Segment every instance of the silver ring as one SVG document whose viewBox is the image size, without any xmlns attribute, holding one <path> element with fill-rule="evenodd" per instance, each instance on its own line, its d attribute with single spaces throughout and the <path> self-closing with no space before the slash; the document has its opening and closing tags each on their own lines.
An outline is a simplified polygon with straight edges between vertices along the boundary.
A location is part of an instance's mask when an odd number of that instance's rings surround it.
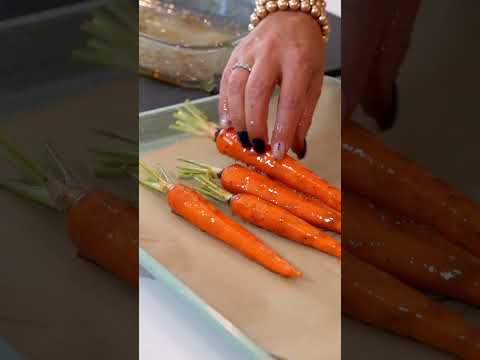
<svg viewBox="0 0 480 360">
<path fill-rule="evenodd" d="M 240 63 L 236 63 L 232 68 L 232 71 L 238 69 L 242 69 L 248 71 L 250 73 L 251 73 L 253 69 L 252 68 L 250 65 L 242 63 L 238 62 Z"/>
</svg>

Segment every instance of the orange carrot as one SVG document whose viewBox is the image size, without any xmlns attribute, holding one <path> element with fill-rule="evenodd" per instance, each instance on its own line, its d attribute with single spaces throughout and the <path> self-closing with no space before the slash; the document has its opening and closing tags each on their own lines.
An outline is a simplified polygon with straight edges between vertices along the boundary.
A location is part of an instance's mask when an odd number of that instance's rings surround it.
<svg viewBox="0 0 480 360">
<path fill-rule="evenodd" d="M 70 236 L 81 256 L 94 262 L 134 286 L 138 288 L 138 264 L 139 228 L 138 209 L 129 202 L 105 192 L 88 192 L 75 203 L 68 212 L 67 223 Z"/>
<path fill-rule="evenodd" d="M 253 195 L 287 210 L 304 220 L 315 226 L 336 232 L 341 234 L 341 214 L 337 211 L 324 204 L 321 200 L 309 198 L 304 194 L 294 190 L 277 181 L 273 180 L 262 174 L 239 165 L 234 164 L 221 169 L 208 165 L 189 160 L 179 159 L 185 164 L 178 168 L 181 175 L 191 173 L 212 175 L 220 178 L 223 188 L 234 194 L 246 193 Z"/>
<path fill-rule="evenodd" d="M 480 331 L 444 305 L 437 303 L 391 276 L 356 258 L 348 252 L 344 252 L 342 260 L 342 312 L 355 319 L 378 328 L 391 332 L 401 336 L 408 337 L 438 349 L 455 355 L 463 359 L 472 360 L 480 358 Z"/>
<path fill-rule="evenodd" d="M 295 189 L 319 198 L 329 206 L 336 210 L 341 211 L 341 194 L 340 190 L 321 178 L 312 171 L 294 159 L 287 155 L 281 160 L 276 160 L 268 149 L 264 155 L 259 155 L 252 149 L 244 149 L 239 142 L 236 132 L 231 129 L 226 130 L 224 129 L 217 134 L 216 141 L 217 147 L 220 152 L 235 159 L 243 162 L 254 167 L 272 177 Z"/>
<path fill-rule="evenodd" d="M 276 160 L 272 155 L 268 146 L 265 154 L 261 155 L 257 154 L 253 149 L 244 149 L 238 139 L 236 132 L 232 129 L 228 129 L 218 130 L 215 123 L 209 122 L 205 115 L 192 105 L 188 103 L 173 115 L 178 121 L 170 128 L 203 136 L 207 136 L 215 139 L 218 150 L 223 154 L 252 166 L 265 173 L 272 178 L 277 180 L 295 189 L 318 198 L 325 202 L 329 206 L 336 210 L 341 211 L 341 193 L 339 189 L 330 184 L 299 162 L 287 155 L 281 160 Z"/>
<path fill-rule="evenodd" d="M 231 210 L 238 216 L 250 223 L 270 231 L 278 235 L 337 257 L 341 257 L 341 246 L 339 242 L 319 229 L 311 225 L 302 219 L 282 208 L 253 195 L 243 193 L 234 195 L 220 188 L 220 186 L 214 183 L 205 175 L 197 175 L 193 178 L 203 185 L 197 189 L 202 193 L 221 201 L 229 203 Z"/>
<path fill-rule="evenodd" d="M 473 255 L 465 249 L 448 240 L 447 238 L 432 227 L 427 225 L 420 225 L 409 219 L 401 216 L 389 214 L 396 227 L 405 232 L 411 233 L 417 239 L 432 247 L 445 252 L 465 263 L 470 263 L 474 266 L 480 266 L 480 258 Z"/>
<path fill-rule="evenodd" d="M 273 272 L 288 278 L 300 277 L 303 274 L 299 271 L 286 260 L 281 257 L 272 249 L 260 240 L 252 233 L 230 218 L 192 189 L 180 184 L 172 185 L 165 176 L 150 169 L 145 164 L 140 163 L 141 167 L 148 175 L 148 179 L 139 179 L 142 184 L 156 190 L 167 194 L 168 203 L 173 212 L 181 216 L 200 229 L 231 246 L 247 257 Z"/>
<path fill-rule="evenodd" d="M 95 263 L 133 286 L 138 288 L 138 210 L 129 202 L 108 193 L 88 190 L 74 183 L 71 175 L 50 143 L 45 145 L 52 166 L 56 167 L 62 178 L 51 177 L 43 168 L 28 158 L 5 139 L 0 137 L 0 145 L 7 153 L 13 162 L 29 175 L 29 180 L 0 181 L 0 185 L 10 191 L 61 212 L 67 211 L 67 222 L 70 238 L 81 256 Z"/>
<path fill-rule="evenodd" d="M 451 297 L 475 305 L 480 305 L 480 268 L 478 260 L 472 261 L 470 254 L 463 255 L 463 250 L 450 243 L 449 250 L 445 247 L 435 246 L 427 242 L 414 231 L 399 227 L 394 216 L 375 207 L 365 199 L 344 191 L 344 211 L 348 214 L 343 237 L 344 246 L 354 255 L 363 260 L 413 286 L 434 293 Z"/>
<path fill-rule="evenodd" d="M 340 243 L 325 233 L 309 224 L 302 219 L 280 207 L 271 204 L 253 195 L 247 194 L 236 194 L 230 200 L 230 207 L 235 214 L 248 222 L 256 225 L 284 237 L 337 257 L 341 257 L 341 247 Z"/>
<path fill-rule="evenodd" d="M 279 182 L 271 179 L 261 174 L 238 165 L 234 165 L 223 169 L 221 176 L 221 181 L 224 188 L 234 194 L 244 192 L 252 194 L 288 210 L 311 224 L 337 233 L 341 233 L 341 214 L 320 201 L 315 202 L 310 200 L 301 193 L 293 190 Z"/>
<path fill-rule="evenodd" d="M 480 257 L 480 206 L 461 194 L 455 191 L 448 185 L 431 175 L 412 161 L 405 158 L 385 146 L 382 142 L 360 126 L 352 122 L 348 122 L 344 127 L 342 133 L 342 181 L 346 188 L 367 196 L 378 204 L 425 224 L 433 226 L 450 240 L 467 249 L 475 255 Z"/>
</svg>

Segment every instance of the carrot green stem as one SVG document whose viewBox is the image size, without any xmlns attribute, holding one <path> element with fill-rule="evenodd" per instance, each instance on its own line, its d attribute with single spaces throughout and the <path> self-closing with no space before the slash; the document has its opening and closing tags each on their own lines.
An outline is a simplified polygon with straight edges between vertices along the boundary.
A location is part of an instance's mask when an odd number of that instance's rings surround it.
<svg viewBox="0 0 480 360">
<path fill-rule="evenodd" d="M 138 180 L 141 184 L 149 188 L 159 192 L 166 193 L 173 186 L 173 182 L 169 178 L 165 170 L 161 168 L 158 170 L 151 168 L 141 161 L 140 162 L 139 173 Z"/>
<path fill-rule="evenodd" d="M 95 155 L 95 175 L 99 177 L 115 177 L 125 175 L 129 175 L 129 172 L 135 171 L 138 174 L 138 153 L 128 152 L 116 152 L 93 149 L 89 150 Z"/>
<path fill-rule="evenodd" d="M 138 166 L 138 153 L 128 152 L 118 152 L 108 151 L 97 149 L 89 149 L 95 155 L 95 159 L 97 162 L 112 165 L 117 165 Z"/>
<path fill-rule="evenodd" d="M 56 204 L 52 201 L 49 190 L 44 186 L 32 185 L 26 184 L 20 181 L 14 180 L 0 180 L 0 186 L 11 192 L 21 196 L 29 200 L 31 200 L 51 208 L 57 209 Z"/>
<path fill-rule="evenodd" d="M 47 142 L 45 145 L 46 150 L 49 157 L 51 161 L 56 167 L 61 174 L 63 179 L 64 184 L 65 183 L 73 183 L 74 181 L 74 177 L 72 173 L 68 168 L 64 162 L 62 160 L 59 154 L 55 148 L 52 143 Z"/>
<path fill-rule="evenodd" d="M 114 1 L 109 1 L 107 5 L 103 6 L 93 13 L 93 18 L 83 25 L 82 29 L 91 36 L 85 48 L 74 51 L 73 56 L 77 59 L 89 62 L 114 65 L 135 72 L 138 68 L 138 59 L 130 54 L 134 54 L 135 47 L 138 47 L 138 17 L 136 8 L 127 0 L 116 0 Z"/>
<path fill-rule="evenodd" d="M 187 100 L 181 108 L 175 112 L 173 116 L 176 120 L 175 123 L 170 125 L 170 128 L 179 131 L 193 134 L 199 136 L 214 138 L 217 130 L 217 125 L 214 123 L 208 120 L 207 116 L 196 107 Z"/>
<path fill-rule="evenodd" d="M 38 184 L 44 184 L 47 178 L 47 176 L 43 169 L 33 161 L 27 157 L 22 153 L 12 144 L 7 140 L 4 137 L 0 136 L 0 145 L 5 149 L 11 160 L 15 165 L 19 166 L 28 173 L 29 176 Z"/>
<path fill-rule="evenodd" d="M 131 167 L 124 165 L 117 165 L 111 166 L 107 164 L 97 163 L 94 168 L 94 172 L 97 177 L 106 178 L 116 177 L 123 176 L 129 173 L 130 170 L 132 170 L 136 169 L 138 174 L 138 168 L 136 167 Z"/>
<path fill-rule="evenodd" d="M 180 158 L 177 160 L 185 165 L 177 166 L 177 171 L 180 178 L 186 179 L 191 178 L 196 175 L 207 175 L 211 177 L 219 177 L 223 169 L 203 163 L 191 160 Z"/>
<path fill-rule="evenodd" d="M 65 180 L 71 180 L 72 176 L 60 159 L 60 157 L 51 144 L 47 144 L 46 147 L 50 160 L 57 169 L 63 175 L 64 179 L 60 180 L 49 174 L 33 161 L 20 152 L 16 147 L 0 136 L 0 144 L 6 151 L 14 165 L 20 166 L 29 175 L 29 179 L 15 180 L 4 180 L 0 181 L 0 185 L 7 190 L 29 199 L 60 211 L 68 210 L 78 198 L 84 194 L 84 190 L 79 186 L 70 184 L 66 184 Z M 31 184 L 31 179 L 35 180 L 35 184 Z"/>
<path fill-rule="evenodd" d="M 224 189 L 219 185 L 212 180 L 209 176 L 204 174 L 205 175 L 196 175 L 192 178 L 200 185 L 193 187 L 202 194 L 222 202 L 228 202 L 233 195 Z"/>
</svg>

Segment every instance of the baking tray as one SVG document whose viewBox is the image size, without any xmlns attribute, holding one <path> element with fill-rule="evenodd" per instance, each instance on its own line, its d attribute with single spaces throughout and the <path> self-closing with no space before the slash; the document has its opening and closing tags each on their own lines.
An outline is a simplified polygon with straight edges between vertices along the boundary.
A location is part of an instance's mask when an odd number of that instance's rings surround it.
<svg viewBox="0 0 480 360">
<path fill-rule="evenodd" d="M 216 323 L 243 345 L 245 351 L 276 354 L 284 358 L 297 360 L 340 359 L 340 317 L 341 305 L 340 260 L 314 251 L 247 224 L 246 226 L 303 270 L 306 276 L 300 282 L 289 282 L 267 271 L 239 255 L 223 243 L 209 237 L 170 212 L 162 196 L 140 187 L 140 262 L 143 273 L 149 273 L 160 282 L 167 283 L 174 279 L 180 290 L 176 290 L 181 302 L 189 302 L 188 297 L 193 294 L 196 300 L 193 305 L 199 312 L 208 313 L 214 308 Z M 154 164 L 160 164 L 172 172 L 175 166 L 175 158 L 181 156 L 207 162 L 214 162 L 219 166 L 230 164 L 231 160 L 218 154 L 213 143 L 209 140 L 182 135 L 168 128 L 172 121 L 172 114 L 179 107 L 176 105 L 140 114 L 140 156 L 144 161 Z M 334 79 L 326 78 L 324 91 L 315 115 L 316 119 L 309 134 L 310 149 L 304 162 L 323 177 L 340 186 L 340 84 Z M 218 97 L 214 96 L 193 102 L 213 120 L 217 120 L 217 107 Z M 271 104 L 271 114 L 275 112 L 276 95 Z M 181 290 L 186 288 L 187 300 Z M 232 332 L 231 323 L 238 327 Z"/>
<path fill-rule="evenodd" d="M 157 281 L 175 301 L 183 304 L 187 312 L 192 314 L 188 317 L 182 319 L 194 323 L 200 323 L 203 331 L 211 334 L 204 337 L 205 342 L 210 342 L 223 350 L 229 359 L 275 359 L 253 342 L 230 322 L 205 302 L 181 281 L 144 250 L 140 248 L 139 254 L 140 274 Z M 139 130 L 140 140 L 140 154 L 166 147 L 189 137 L 189 135 L 181 134 L 174 130 L 169 129 L 173 113 L 177 110 L 180 104 L 145 112 L 140 114 Z M 206 113 L 210 119 L 216 119 L 216 104 L 219 96 L 211 96 L 191 102 Z M 154 350 L 145 349 L 140 337 L 140 359 L 150 357 Z M 158 295 L 165 296 L 165 292 L 158 291 Z M 144 327 L 140 322 L 140 330 Z M 213 334 L 219 335 L 214 338 Z"/>
<path fill-rule="evenodd" d="M 197 357 L 218 360 L 226 359 L 233 360 L 255 359 L 264 360 L 274 359 L 254 343 L 232 324 L 206 303 L 145 251 L 140 249 L 139 256 L 143 275 L 140 280 L 139 323 L 139 360 L 157 359 L 159 355 L 179 360 Z"/>
</svg>

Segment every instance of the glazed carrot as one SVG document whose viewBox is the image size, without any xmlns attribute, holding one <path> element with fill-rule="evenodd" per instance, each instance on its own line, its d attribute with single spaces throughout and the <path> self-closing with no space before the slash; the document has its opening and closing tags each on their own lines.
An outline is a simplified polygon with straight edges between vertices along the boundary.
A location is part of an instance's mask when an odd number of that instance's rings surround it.
<svg viewBox="0 0 480 360">
<path fill-rule="evenodd" d="M 223 154 L 252 166 L 265 173 L 272 178 L 281 182 L 297 190 L 316 197 L 323 201 L 329 206 L 336 210 L 341 211 L 341 194 L 340 190 L 323 179 L 299 162 L 287 155 L 281 160 L 276 160 L 272 155 L 268 146 L 266 153 L 262 155 L 257 154 L 253 149 L 247 149 L 243 148 L 238 139 L 236 132 L 232 129 L 228 129 L 218 130 L 215 123 L 209 122 L 205 115 L 192 105 L 186 102 L 186 105 L 179 110 L 174 115 L 177 121 L 171 128 L 186 132 L 192 133 L 197 135 L 210 137 L 216 141 L 217 149 Z"/>
<path fill-rule="evenodd" d="M 69 234 L 71 239 L 77 248 L 81 256 L 96 263 L 134 286 L 138 286 L 138 266 L 139 226 L 138 209 L 129 202 L 119 198 L 107 192 L 92 191 L 87 193 L 76 202 L 69 210 L 67 220 Z"/>
<path fill-rule="evenodd" d="M 403 231 L 411 233 L 419 240 L 432 247 L 448 253 L 463 262 L 470 263 L 475 266 L 480 266 L 480 258 L 473 255 L 465 249 L 448 240 L 447 238 L 432 227 L 427 225 L 420 225 L 409 219 L 402 216 L 394 215 L 390 214 L 390 215 L 396 227 Z"/>
<path fill-rule="evenodd" d="M 366 130 L 351 121 L 344 126 L 342 133 L 342 182 L 346 188 L 366 196 L 381 205 L 420 222 L 434 227 L 450 240 L 467 249 L 475 255 L 480 257 L 480 206 L 458 192 L 411 161 L 390 149 Z"/>
<path fill-rule="evenodd" d="M 264 155 L 258 155 L 253 149 L 249 150 L 243 148 L 238 139 L 236 132 L 232 129 L 223 129 L 217 135 L 216 142 L 218 150 L 224 154 L 254 167 L 272 177 L 295 189 L 319 198 L 332 208 L 339 211 L 341 210 L 341 194 L 340 190 L 321 178 L 312 171 L 294 159 L 287 155 L 281 160 L 276 160 L 268 149 Z"/>
<path fill-rule="evenodd" d="M 69 173 L 48 144 L 47 151 L 64 178 L 60 180 L 49 176 L 42 168 L 26 157 L 5 140 L 0 139 L 0 143 L 8 152 L 13 161 L 21 167 L 36 180 L 36 185 L 28 185 L 23 180 L 17 181 L 2 181 L 0 184 L 7 189 L 29 199 L 43 204 L 58 211 L 67 212 L 67 222 L 69 235 L 80 256 L 93 262 L 135 287 L 138 287 L 138 210 L 131 203 L 106 192 L 91 191 L 70 183 Z"/>
<path fill-rule="evenodd" d="M 273 250 L 245 228 L 226 215 L 191 188 L 180 184 L 173 185 L 164 174 L 158 173 L 142 163 L 140 163 L 141 168 L 149 176 L 146 178 L 140 178 L 140 183 L 159 192 L 166 193 L 168 203 L 173 212 L 182 217 L 200 229 L 231 246 L 247 257 L 271 271 L 288 278 L 292 278 L 302 276 L 301 272 L 296 269 L 286 260 L 281 257 Z"/>
<path fill-rule="evenodd" d="M 341 214 L 337 211 L 329 207 L 319 200 L 313 200 L 302 193 L 295 191 L 281 183 L 257 172 L 236 164 L 221 169 L 205 164 L 189 160 L 178 159 L 185 164 L 178 168 L 181 177 L 190 174 L 205 174 L 218 177 L 221 181 L 223 188 L 231 193 L 236 194 L 245 193 L 253 195 L 287 210 L 304 220 L 315 226 L 336 232 L 341 234 Z"/>
<path fill-rule="evenodd" d="M 345 251 L 342 260 L 342 312 L 355 319 L 375 327 L 383 329 L 401 336 L 408 337 L 435 348 L 455 355 L 463 359 L 472 360 L 480 358 L 480 331 L 457 314 L 450 310 L 445 306 L 432 300 L 388 274 L 362 261 Z"/>
<path fill-rule="evenodd" d="M 256 196 L 244 193 L 234 195 L 224 190 L 205 175 L 196 175 L 192 177 L 202 185 L 197 189 L 203 194 L 224 202 L 228 203 L 233 213 L 250 223 L 270 231 L 276 234 L 304 245 L 309 246 L 323 252 L 336 257 L 341 257 L 341 246 L 339 242 L 319 229 L 311 225 L 302 219 L 282 208 L 264 200 Z"/>
<path fill-rule="evenodd" d="M 349 252 L 361 259 L 413 286 L 433 293 L 450 297 L 475 305 L 480 305 L 480 268 L 478 260 L 473 261 L 470 255 L 450 242 L 450 247 L 433 246 L 411 229 L 401 228 L 396 223 L 395 217 L 386 212 L 380 210 L 365 199 L 344 191 L 344 211 L 348 214 L 343 237 L 343 243 Z"/>
</svg>

